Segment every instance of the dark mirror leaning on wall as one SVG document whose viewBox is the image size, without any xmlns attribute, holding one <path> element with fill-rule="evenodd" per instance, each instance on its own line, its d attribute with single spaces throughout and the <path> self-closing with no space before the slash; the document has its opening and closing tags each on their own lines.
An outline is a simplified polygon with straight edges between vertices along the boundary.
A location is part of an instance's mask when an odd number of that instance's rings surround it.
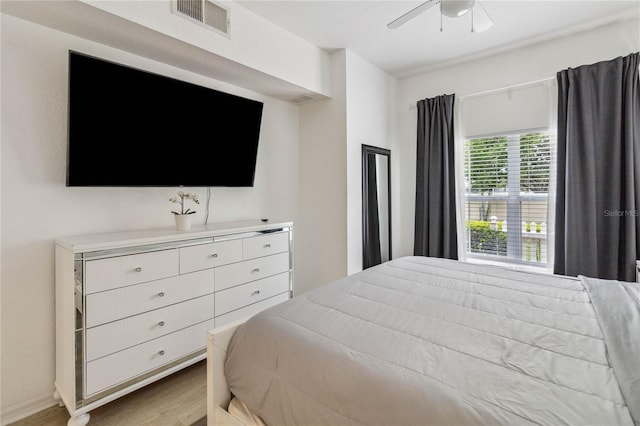
<svg viewBox="0 0 640 426">
<path fill-rule="evenodd" d="M 363 269 L 391 260 L 391 210 L 390 175 L 390 150 L 362 144 L 362 183 L 363 243 Z"/>
</svg>

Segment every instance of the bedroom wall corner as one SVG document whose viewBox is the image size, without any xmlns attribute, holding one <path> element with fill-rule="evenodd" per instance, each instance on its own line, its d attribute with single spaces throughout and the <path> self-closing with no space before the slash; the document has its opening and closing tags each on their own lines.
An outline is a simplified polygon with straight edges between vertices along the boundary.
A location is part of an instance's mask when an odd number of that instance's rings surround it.
<svg viewBox="0 0 640 426">
<path fill-rule="evenodd" d="M 155 0 L 151 2 L 125 1 L 96 2 L 89 0 L 80 0 L 81 2 L 147 28 L 186 42 L 224 58 L 274 77 L 290 82 L 311 92 L 326 95 L 329 89 L 329 77 L 326 72 L 329 55 L 321 49 L 309 42 L 285 30 L 233 1 L 224 1 L 223 7 L 228 9 L 230 22 L 230 36 L 212 37 L 210 30 L 200 25 L 195 25 L 171 12 L 171 0 Z"/>
<path fill-rule="evenodd" d="M 58 31 L 1 13 L 1 94 L 0 199 L 1 261 L 1 374 L 0 379 L 2 424 L 14 421 L 55 404 L 53 399 L 55 367 L 54 242 L 56 238 L 71 235 L 168 227 L 174 226 L 169 199 L 179 188 L 93 187 L 65 188 L 67 106 L 67 65 L 69 49 L 78 51 L 264 102 L 255 184 L 253 188 L 212 188 L 209 222 L 262 218 L 295 220 L 298 209 L 298 106 L 186 70 Z M 201 197 L 201 203 L 194 217 L 194 223 L 204 223 L 206 188 L 187 188 Z"/>
<path fill-rule="evenodd" d="M 346 70 L 347 160 L 347 210 L 348 232 L 348 275 L 361 271 L 363 267 L 362 214 L 362 171 L 361 146 L 365 144 L 391 150 L 392 193 L 392 204 L 395 200 L 395 193 L 393 186 L 396 181 L 394 160 L 395 146 L 395 104 L 397 80 L 353 52 L 346 50 Z M 392 236 L 395 224 L 391 224 Z M 397 216 L 392 212 L 392 220 Z"/>
<path fill-rule="evenodd" d="M 416 138 L 417 112 L 415 105 L 418 100 L 439 95 L 455 93 L 457 97 L 556 77 L 556 73 L 563 69 L 615 58 L 640 50 L 640 19 L 632 17 L 542 42 L 471 61 L 437 69 L 400 80 L 397 87 L 397 140 L 399 144 L 397 162 L 400 175 L 398 179 L 403 184 L 396 191 L 400 204 L 396 210 L 402 217 L 396 217 L 398 225 L 394 230 L 399 239 L 399 250 L 394 253 L 395 257 L 412 254 L 414 235 Z"/>
<path fill-rule="evenodd" d="M 295 230 L 296 255 L 295 260 L 295 293 L 300 294 L 347 274 L 347 169 L 346 146 L 347 141 L 345 50 L 339 50 L 331 55 L 331 98 L 300 105 L 299 197 L 300 203 L 298 221 Z"/>
<path fill-rule="evenodd" d="M 297 295 L 325 283 L 362 270 L 362 219 L 361 144 L 367 144 L 393 150 L 395 145 L 395 102 L 396 80 L 351 51 L 345 49 L 332 53 L 332 82 L 330 99 L 318 101 L 301 106 L 300 127 L 300 209 L 296 237 L 297 251 L 295 284 Z"/>
</svg>

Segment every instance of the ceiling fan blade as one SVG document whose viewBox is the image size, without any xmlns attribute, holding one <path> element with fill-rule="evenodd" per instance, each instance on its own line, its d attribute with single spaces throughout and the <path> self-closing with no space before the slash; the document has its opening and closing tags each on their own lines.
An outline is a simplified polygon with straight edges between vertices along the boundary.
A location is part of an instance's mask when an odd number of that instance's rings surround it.
<svg viewBox="0 0 640 426">
<path fill-rule="evenodd" d="M 436 4 L 438 4 L 441 0 L 428 0 L 398 18 L 387 24 L 387 28 L 392 29 L 397 28 L 430 8 Z"/>
<path fill-rule="evenodd" d="M 479 1 L 477 1 L 472 9 L 472 32 L 481 32 L 485 31 L 491 27 L 494 23 L 485 10 Z"/>
</svg>

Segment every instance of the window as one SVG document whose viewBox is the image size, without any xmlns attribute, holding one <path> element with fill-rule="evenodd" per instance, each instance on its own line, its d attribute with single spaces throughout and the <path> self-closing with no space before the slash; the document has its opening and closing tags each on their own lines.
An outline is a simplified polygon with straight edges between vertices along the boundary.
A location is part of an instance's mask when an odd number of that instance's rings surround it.
<svg viewBox="0 0 640 426">
<path fill-rule="evenodd" d="M 546 130 L 531 132 L 521 132 L 466 139 L 464 145 L 464 200 L 465 248 L 468 256 L 546 265 L 549 248 L 548 229 L 550 169 L 552 158 L 550 133 Z"/>
</svg>

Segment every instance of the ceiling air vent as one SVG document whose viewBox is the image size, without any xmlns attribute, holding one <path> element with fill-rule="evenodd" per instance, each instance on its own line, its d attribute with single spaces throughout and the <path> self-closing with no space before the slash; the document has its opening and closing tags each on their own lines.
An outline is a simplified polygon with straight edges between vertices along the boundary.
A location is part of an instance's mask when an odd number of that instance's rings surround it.
<svg viewBox="0 0 640 426">
<path fill-rule="evenodd" d="M 307 103 L 316 99 L 312 96 L 306 94 L 302 94 L 302 95 L 296 97 L 292 99 L 289 101 L 295 104 L 300 104 Z"/>
<path fill-rule="evenodd" d="M 228 10 L 222 7 L 217 4 L 207 0 L 174 0 L 174 12 L 178 15 L 215 30 L 225 35 L 229 35 L 229 17 Z"/>
</svg>

